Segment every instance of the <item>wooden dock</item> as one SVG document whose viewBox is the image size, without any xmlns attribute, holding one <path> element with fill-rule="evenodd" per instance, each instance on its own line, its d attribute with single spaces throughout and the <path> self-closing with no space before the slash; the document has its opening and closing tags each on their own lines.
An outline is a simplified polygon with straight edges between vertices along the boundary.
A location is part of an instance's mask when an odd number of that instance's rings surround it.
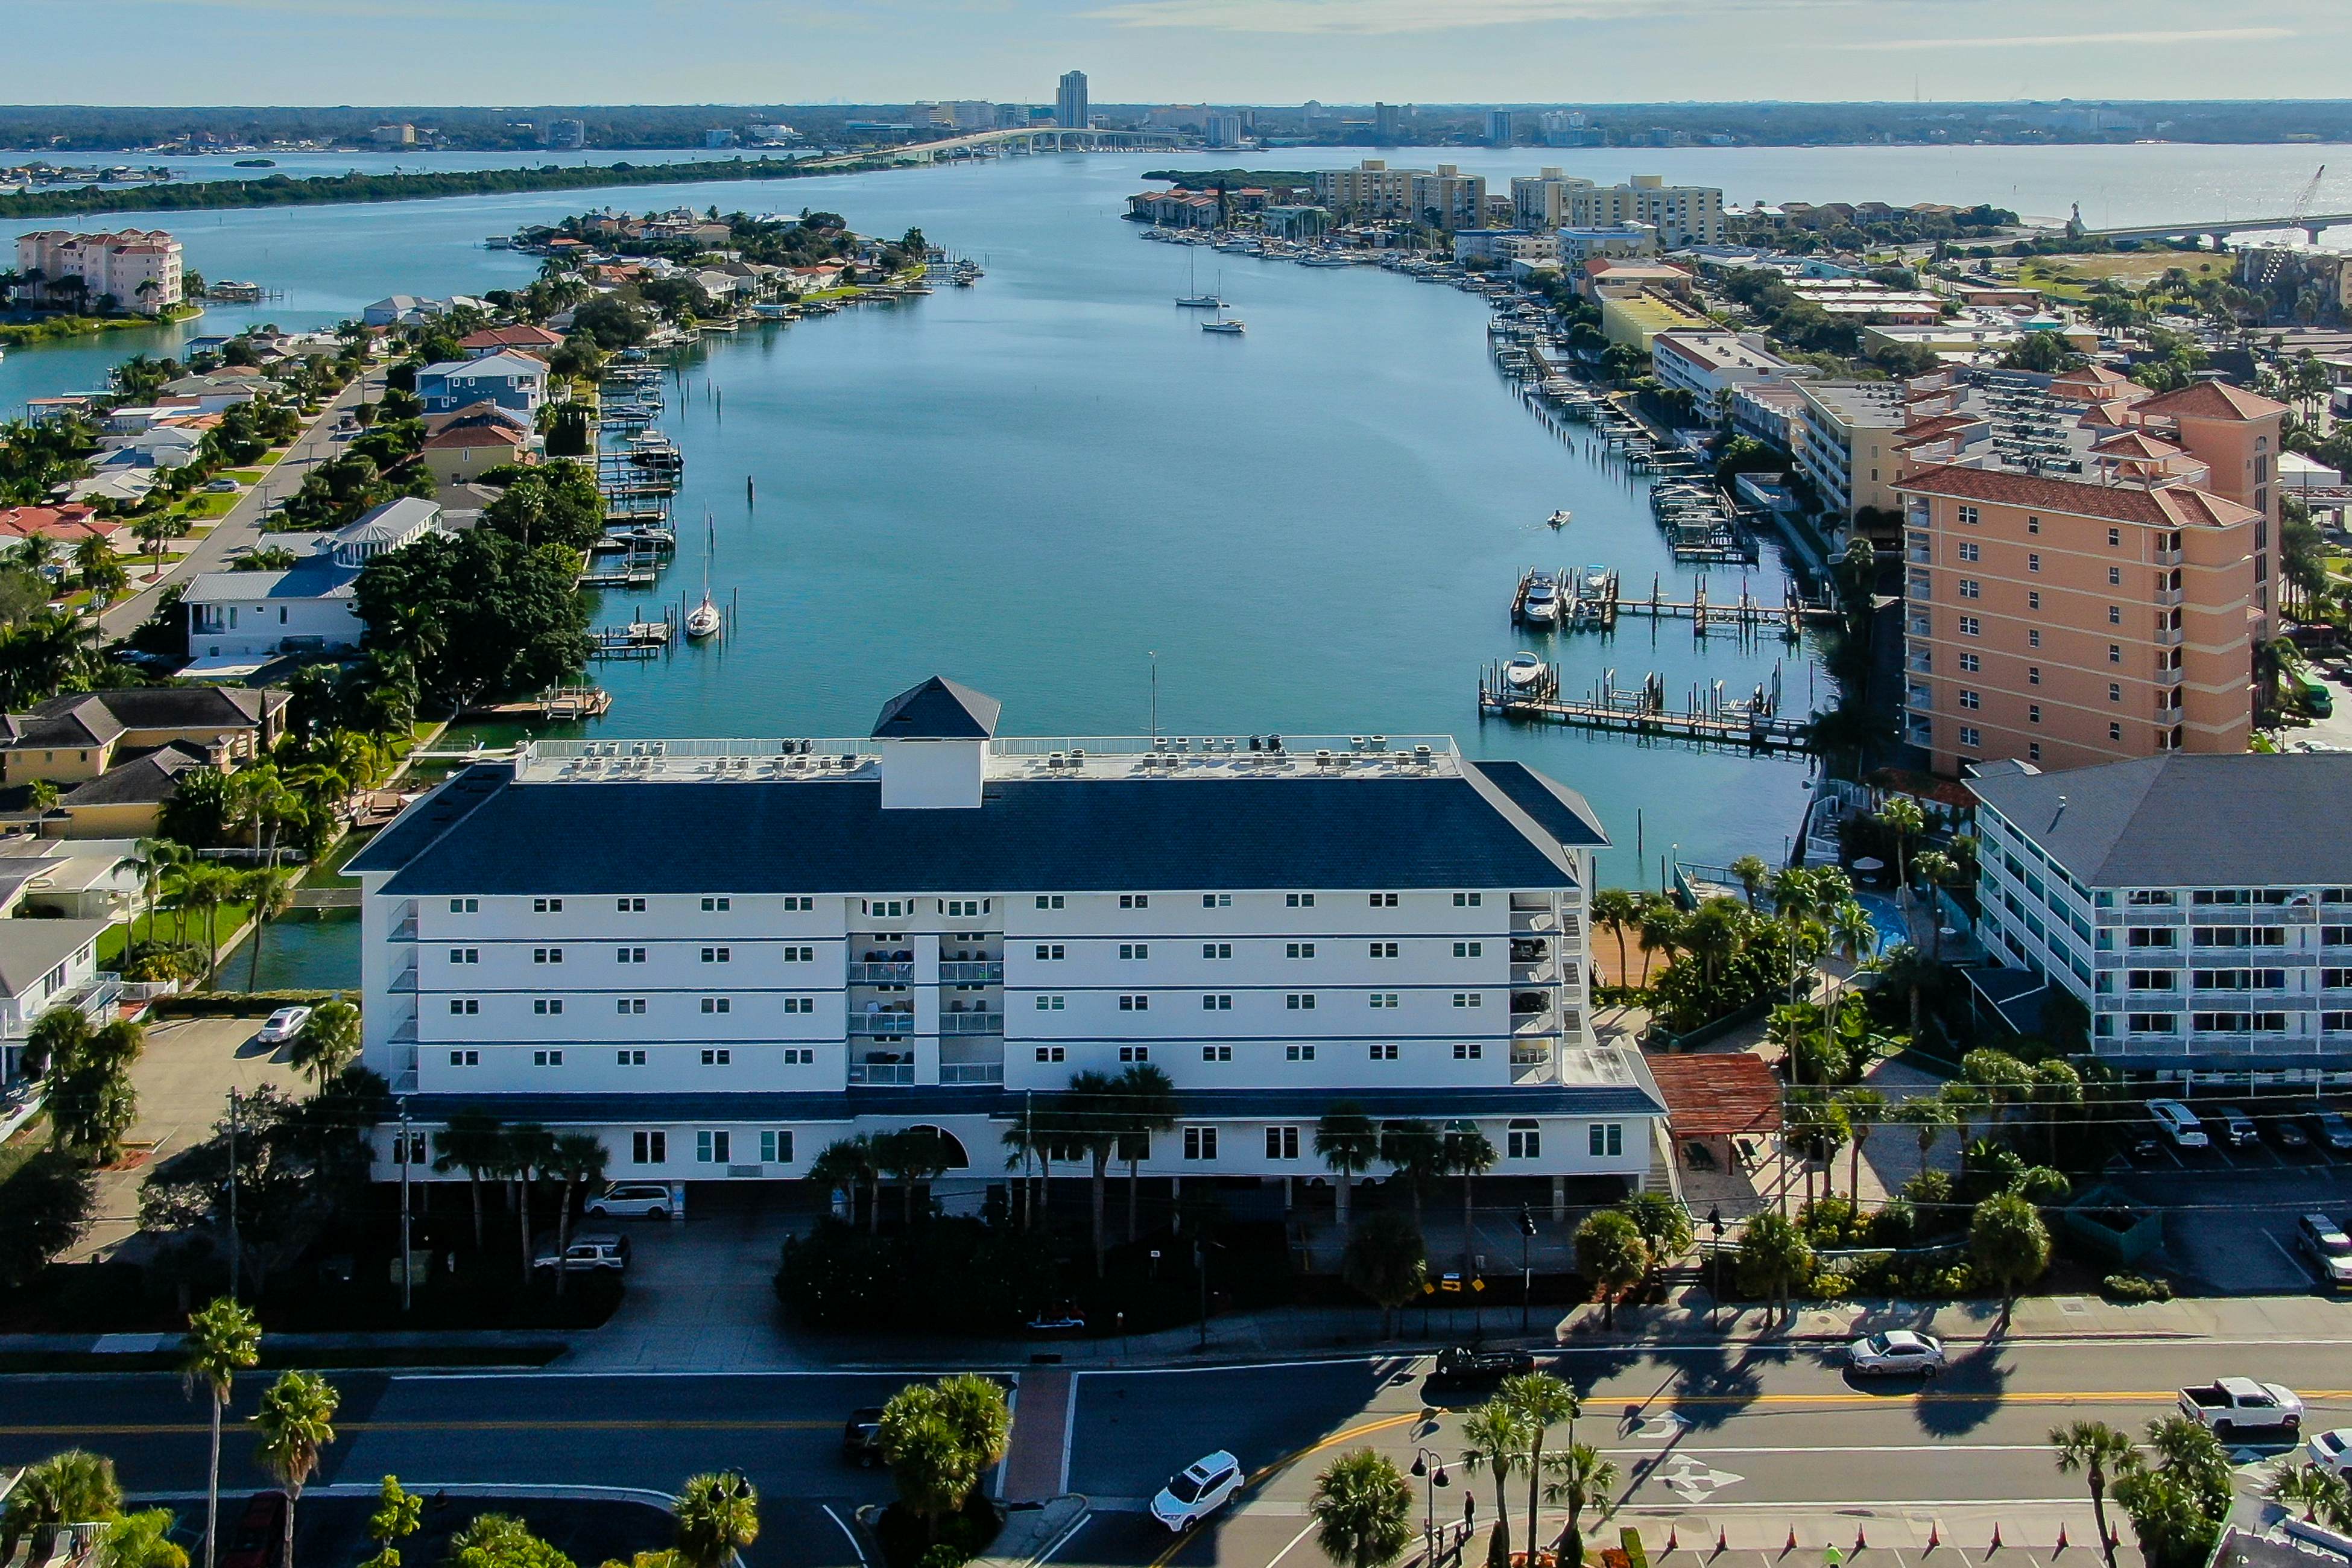
<svg viewBox="0 0 2352 1568">
<path fill-rule="evenodd" d="M 1744 636 L 1772 630 L 1791 643 L 1800 639 L 1805 624 L 1836 619 L 1833 609 L 1806 603 L 1792 583 L 1784 586 L 1783 597 L 1777 603 L 1754 596 L 1743 574 L 1738 598 L 1723 601 L 1711 600 L 1706 576 L 1698 577 L 1688 600 L 1675 600 L 1664 595 L 1661 576 L 1654 574 L 1651 593 L 1645 597 L 1626 597 L 1622 591 L 1620 574 L 1612 569 L 1599 593 L 1591 593 L 1583 577 L 1571 582 L 1577 610 L 1565 624 L 1573 626 L 1588 626 L 1604 631 L 1613 630 L 1621 615 L 1657 620 L 1689 619 L 1696 636 L 1703 637 L 1715 631 L 1730 630 Z"/>
<path fill-rule="evenodd" d="M 638 619 L 625 625 L 592 629 L 590 658 L 596 660 L 647 660 L 662 657 L 673 648 L 677 629 L 674 616 L 666 612 L 663 619 L 652 621 Z"/>
<path fill-rule="evenodd" d="M 612 570 L 583 573 L 575 585 L 582 589 L 602 590 L 617 588 L 653 587 L 657 582 L 657 572 L 650 566 L 625 566 Z"/>
<path fill-rule="evenodd" d="M 1749 700 L 1727 699 L 1721 681 L 1691 689 L 1686 707 L 1668 708 L 1662 677 L 1654 672 L 1644 676 L 1639 690 L 1617 689 L 1612 670 L 1584 698 L 1570 700 L 1561 694 L 1557 667 L 1547 665 L 1544 676 L 1528 687 L 1514 688 L 1497 665 L 1481 673 L 1478 694 L 1479 713 L 1515 721 L 1554 723 L 1606 732 L 1737 747 L 1760 752 L 1807 752 L 1812 748 L 1811 723 L 1778 714 L 1780 671 L 1776 668 L 1769 689 L 1760 685 Z"/>
<path fill-rule="evenodd" d="M 611 709 L 612 695 L 600 687 L 566 685 L 549 688 L 535 698 L 469 707 L 457 715 L 462 720 L 538 720 L 553 722 L 572 721 L 602 716 Z"/>
</svg>

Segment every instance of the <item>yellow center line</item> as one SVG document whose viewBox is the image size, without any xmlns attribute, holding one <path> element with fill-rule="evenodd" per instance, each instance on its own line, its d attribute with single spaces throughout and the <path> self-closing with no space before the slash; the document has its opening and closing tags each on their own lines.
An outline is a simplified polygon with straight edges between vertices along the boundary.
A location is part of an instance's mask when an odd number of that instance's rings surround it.
<svg viewBox="0 0 2352 1568">
<path fill-rule="evenodd" d="M 337 1423 L 338 1432 L 450 1432 L 700 1430 L 721 1431 L 835 1430 L 839 1425 L 834 1421 L 705 1419 L 633 1419 L 563 1420 L 560 1419 L 366 1421 Z M 208 1426 L 201 1423 L 136 1423 L 105 1424 L 73 1423 L 0 1426 L 0 1436 L 50 1436 L 80 1434 L 113 1436 L 208 1434 Z"/>
</svg>

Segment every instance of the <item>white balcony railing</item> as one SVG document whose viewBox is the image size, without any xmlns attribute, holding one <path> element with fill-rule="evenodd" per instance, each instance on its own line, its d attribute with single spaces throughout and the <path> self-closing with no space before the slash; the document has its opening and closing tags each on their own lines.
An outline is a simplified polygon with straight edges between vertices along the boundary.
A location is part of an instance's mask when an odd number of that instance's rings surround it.
<svg viewBox="0 0 2352 1568">
<path fill-rule="evenodd" d="M 1003 1031 L 1004 1017 L 1001 1012 L 950 1012 L 940 1015 L 940 1032 L 943 1035 L 1001 1035 Z"/>
<path fill-rule="evenodd" d="M 1001 1063 L 942 1063 L 940 1069 L 940 1082 L 944 1085 L 1001 1084 L 1004 1078 L 1004 1066 Z"/>
<path fill-rule="evenodd" d="M 886 1086 L 911 1086 L 915 1081 L 915 1066 L 911 1063 L 852 1062 L 848 1068 L 847 1081 L 854 1085 Z"/>
<path fill-rule="evenodd" d="M 877 963 L 867 962 L 852 962 L 847 964 L 846 980 L 851 984 L 911 984 L 914 979 L 915 964 L 910 961 Z"/>
<path fill-rule="evenodd" d="M 91 980 L 59 992 L 36 1012 L 27 1016 L 9 1019 L 0 1024 L 0 1038 L 14 1040 L 26 1038 L 41 1016 L 61 1006 L 78 1010 L 95 1026 L 110 1021 L 109 1016 L 122 996 L 122 984 L 118 974 L 100 971 Z"/>
<path fill-rule="evenodd" d="M 979 962 L 942 962 L 939 966 L 939 978 L 941 984 L 1001 983 L 1003 977 L 1003 963 L 999 961 Z"/>
<path fill-rule="evenodd" d="M 915 1032 L 916 1016 L 912 1011 L 853 1014 L 848 1019 L 847 1033 L 853 1036 L 870 1037 L 903 1037 Z"/>
</svg>

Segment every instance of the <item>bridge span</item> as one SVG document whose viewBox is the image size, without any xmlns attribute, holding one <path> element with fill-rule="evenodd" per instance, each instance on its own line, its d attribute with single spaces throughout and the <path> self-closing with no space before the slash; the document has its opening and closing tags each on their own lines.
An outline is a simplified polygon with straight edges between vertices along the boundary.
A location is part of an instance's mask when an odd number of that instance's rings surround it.
<svg viewBox="0 0 2352 1568">
<path fill-rule="evenodd" d="M 2300 229 L 2315 247 L 2324 233 L 2332 227 L 2352 226 L 2352 212 L 2217 220 L 2200 220 L 2112 228 L 2084 228 L 2079 231 L 2081 237 L 2108 240 L 2189 239 L 2211 238 L 2217 249 L 2227 237 L 2238 233 Z"/>
<path fill-rule="evenodd" d="M 1124 131 L 1037 126 L 969 132 L 926 142 L 909 143 L 869 153 L 845 153 L 809 161 L 808 166 L 815 167 L 871 162 L 877 159 L 901 163 L 929 164 L 943 159 L 955 160 L 1078 151 L 1082 152 L 1182 147 L 1186 140 L 1181 132 Z"/>
</svg>

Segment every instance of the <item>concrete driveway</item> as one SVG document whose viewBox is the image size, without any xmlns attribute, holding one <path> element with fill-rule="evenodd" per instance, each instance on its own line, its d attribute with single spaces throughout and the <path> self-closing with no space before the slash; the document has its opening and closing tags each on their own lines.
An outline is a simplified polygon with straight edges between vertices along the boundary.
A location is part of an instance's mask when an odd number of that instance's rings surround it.
<svg viewBox="0 0 2352 1568">
<path fill-rule="evenodd" d="M 713 1183 L 691 1185 L 684 1221 L 577 1219 L 573 1228 L 616 1231 L 630 1239 L 632 1251 L 624 1302 L 604 1326 L 576 1338 L 564 1363 L 566 1371 L 744 1371 L 817 1364 L 791 1344 L 772 1285 L 785 1237 L 808 1229 L 814 1216 L 791 1210 L 758 1184 L 713 1191 Z"/>
</svg>

